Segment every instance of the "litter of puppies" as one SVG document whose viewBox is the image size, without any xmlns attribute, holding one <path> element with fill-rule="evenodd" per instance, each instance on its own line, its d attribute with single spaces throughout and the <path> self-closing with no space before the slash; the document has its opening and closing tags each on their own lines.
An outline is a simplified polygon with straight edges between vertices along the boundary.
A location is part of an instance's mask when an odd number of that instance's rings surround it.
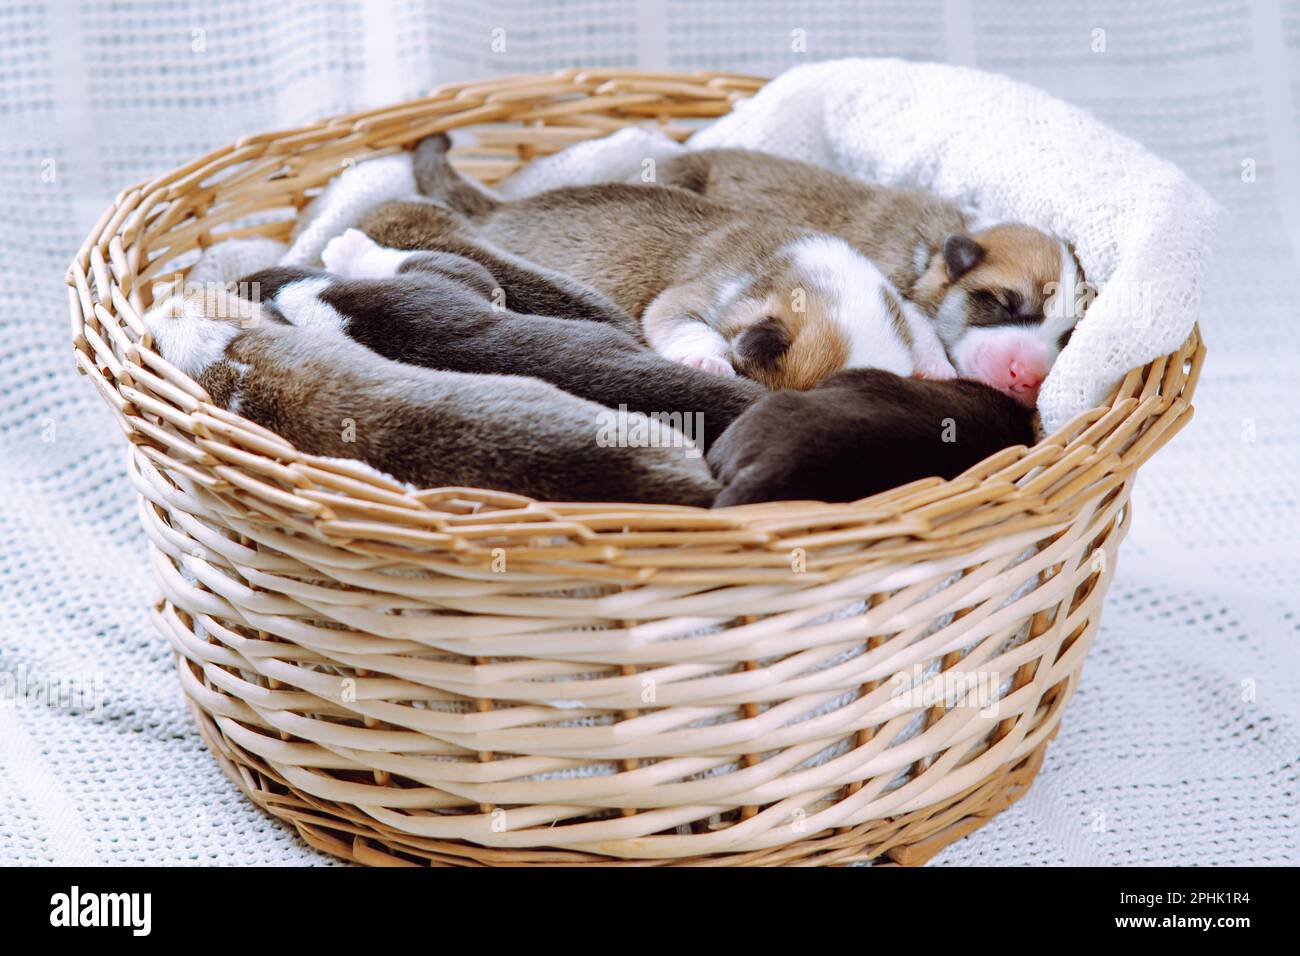
<svg viewBox="0 0 1300 956">
<path fill-rule="evenodd" d="M 447 137 L 435 134 L 417 145 L 412 163 L 417 194 L 380 205 L 326 244 L 319 268 L 283 264 L 255 271 L 220 289 L 223 308 L 181 286 L 144 317 L 161 355 L 207 388 L 214 401 L 285 437 L 307 453 L 354 458 L 420 487 L 474 486 L 550 499 L 725 506 L 775 500 L 851 501 L 924 477 L 952 478 L 1000 449 L 1034 442 L 1037 391 L 1079 319 L 1079 266 L 1067 244 L 1023 222 L 974 225 L 954 204 L 922 192 L 875 185 L 815 166 L 744 149 L 701 150 L 667 160 L 657 181 L 566 186 L 508 201 L 465 178 L 450 164 Z"/>
</svg>

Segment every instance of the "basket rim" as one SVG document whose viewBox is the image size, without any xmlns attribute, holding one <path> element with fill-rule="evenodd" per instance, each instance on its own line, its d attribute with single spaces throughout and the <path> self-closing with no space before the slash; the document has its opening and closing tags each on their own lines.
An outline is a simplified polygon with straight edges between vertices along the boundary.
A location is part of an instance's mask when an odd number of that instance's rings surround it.
<svg viewBox="0 0 1300 956">
<path fill-rule="evenodd" d="M 260 512 L 315 530 L 337 544 L 366 537 L 376 524 L 405 525 L 404 543 L 475 552 L 474 541 L 515 522 L 536 535 L 539 522 L 594 544 L 612 528 L 636 526 L 647 537 L 687 533 L 696 545 L 717 547 L 852 543 L 887 556 L 940 556 L 998 536 L 1068 523 L 1086 504 L 1115 489 L 1191 419 L 1193 394 L 1206 351 L 1197 327 L 1179 349 L 1127 374 L 1108 403 L 1083 412 L 1035 445 L 1006 448 L 953 479 L 927 478 L 850 503 L 786 501 L 711 509 L 685 505 L 541 501 L 506 492 L 448 487 L 414 490 L 363 465 L 303 454 L 283 438 L 214 404 L 203 388 L 156 353 L 141 317 L 162 277 L 183 282 L 184 270 L 164 273 L 163 266 L 224 239 L 287 234 L 292 219 L 214 232 L 225 223 L 272 210 L 298 210 L 347 162 L 408 148 L 429 133 L 484 123 L 518 123 L 515 148 L 523 161 L 568 145 L 554 133 L 593 139 L 618 126 L 654 122 L 679 140 L 692 131 L 672 122 L 720 116 L 767 81 L 735 73 L 572 69 L 442 86 L 417 100 L 323 119 L 297 128 L 248 136 L 120 193 L 91 230 L 66 272 L 75 361 L 112 409 L 144 468 L 157 468 L 256 504 Z M 501 163 L 458 162 L 480 178 L 501 178 Z"/>
</svg>

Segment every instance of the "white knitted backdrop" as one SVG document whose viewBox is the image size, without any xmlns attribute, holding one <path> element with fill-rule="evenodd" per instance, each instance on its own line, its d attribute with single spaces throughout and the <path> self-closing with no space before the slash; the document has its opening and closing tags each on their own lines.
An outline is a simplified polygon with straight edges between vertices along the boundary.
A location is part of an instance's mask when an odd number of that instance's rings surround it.
<svg viewBox="0 0 1300 956">
<path fill-rule="evenodd" d="M 1134 522 L 1081 685 L 1032 791 L 1014 808 L 940 855 L 939 863 L 1300 863 L 1296 818 L 1300 763 L 1300 503 L 1300 351 L 1294 282 L 1300 259 L 1300 1 L 1180 0 L 1060 4 L 1044 0 L 834 0 L 817 4 L 704 0 L 539 0 L 533 3 L 397 0 L 21 3 L 2 0 L 0 21 L 0 436 L 0 863 L 243 863 L 328 862 L 239 796 L 203 748 L 181 701 L 170 657 L 145 618 L 153 593 L 118 428 L 70 359 L 63 267 L 117 190 L 251 132 L 293 126 L 330 113 L 408 98 L 439 82 L 584 64 L 775 73 L 797 64 L 854 54 L 940 60 L 1001 72 L 1073 102 L 1181 167 L 1227 209 L 1205 283 L 1200 319 L 1211 350 L 1193 424 L 1144 469 L 1135 494 Z M 33 686 L 70 685 L 84 676 L 90 708 L 32 700 Z"/>
</svg>

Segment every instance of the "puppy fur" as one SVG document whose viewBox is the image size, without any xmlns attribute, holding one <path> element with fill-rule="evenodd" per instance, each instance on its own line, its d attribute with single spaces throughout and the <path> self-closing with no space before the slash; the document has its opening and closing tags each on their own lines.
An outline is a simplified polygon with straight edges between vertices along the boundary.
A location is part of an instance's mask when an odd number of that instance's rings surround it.
<svg viewBox="0 0 1300 956">
<path fill-rule="evenodd" d="M 440 205 L 425 200 L 385 204 L 367 217 L 365 231 L 385 246 L 401 250 L 438 250 L 474 262 L 488 272 L 498 284 L 490 293 L 497 302 L 521 313 L 603 322 L 635 337 L 641 337 L 640 321 L 596 288 L 537 262 L 525 259 L 466 229 L 463 218 Z"/>
<path fill-rule="evenodd" d="M 743 203 L 767 215 L 843 238 L 878 265 L 901 294 L 937 321 L 936 330 L 959 374 L 979 378 L 1001 388 L 1005 383 L 977 360 L 975 349 L 997 326 L 1020 334 L 1034 364 L 1045 375 L 1079 318 L 1079 292 L 1083 277 L 1073 253 L 1064 243 L 1028 225 L 1009 223 L 974 232 L 958 206 L 924 192 L 878 186 L 810 164 L 743 149 L 716 149 L 684 153 L 658 164 L 657 181 L 724 203 Z"/>
<path fill-rule="evenodd" d="M 708 506 L 718 488 L 701 459 L 684 456 L 680 447 L 598 447 L 595 436 L 608 410 L 532 378 L 436 371 L 386 359 L 323 322 L 294 327 L 278 316 L 274 307 L 237 302 L 215 310 L 211 292 L 176 295 L 151 309 L 144 318 L 163 357 L 198 381 L 217 403 L 279 434 L 306 453 L 362 460 L 402 481 L 422 487 L 461 486 L 491 488 L 547 500 L 655 502 Z"/>
<path fill-rule="evenodd" d="M 742 415 L 710 450 L 707 460 L 724 488 L 715 501 L 715 507 L 778 500 L 852 501 L 929 476 L 952 478 L 1004 447 L 1034 443 L 1033 411 L 1008 396 L 980 383 L 966 380 L 932 381 L 904 378 L 879 370 L 843 370 L 807 392 L 778 391 L 768 395 Z"/>
<path fill-rule="evenodd" d="M 683 190 L 650 185 L 606 184 L 558 189 L 519 201 L 500 201 L 466 182 L 447 161 L 445 137 L 431 137 L 420 144 L 415 157 L 416 183 L 435 203 L 389 203 L 361 223 L 367 234 L 388 248 L 457 251 L 462 243 L 483 243 L 565 273 L 608 294 L 621 309 L 641 318 L 646 341 L 668 359 L 726 375 L 739 371 L 771 387 L 805 388 L 846 365 L 885 367 L 909 375 L 916 369 L 916 337 L 926 335 L 925 323 L 908 325 L 912 344 L 900 334 L 888 299 L 897 297 L 878 268 L 840 239 L 725 206 Z M 932 338 L 941 363 L 945 364 L 937 338 Z"/>
<path fill-rule="evenodd" d="M 760 384 L 740 378 L 725 378 L 668 361 L 624 332 L 606 323 L 521 314 L 494 307 L 489 296 L 500 283 L 486 268 L 471 260 L 446 253 L 402 252 L 382 248 L 358 230 L 350 230 L 327 245 L 322 258 L 329 271 L 278 267 L 247 276 L 243 283 L 256 286 L 264 300 L 294 325 L 324 324 L 337 328 L 384 357 L 429 368 L 461 372 L 535 376 L 569 393 L 605 406 L 690 423 L 687 436 L 707 447 L 740 414 L 767 392 Z M 702 423 L 703 435 L 693 434 L 696 421 Z"/>
</svg>

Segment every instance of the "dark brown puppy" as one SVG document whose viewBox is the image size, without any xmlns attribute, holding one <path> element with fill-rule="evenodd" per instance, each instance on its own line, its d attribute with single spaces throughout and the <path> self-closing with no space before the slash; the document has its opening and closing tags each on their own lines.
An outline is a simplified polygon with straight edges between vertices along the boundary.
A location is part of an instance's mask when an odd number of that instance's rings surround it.
<svg viewBox="0 0 1300 956">
<path fill-rule="evenodd" d="M 707 462 L 723 486 L 714 507 L 778 500 L 852 501 L 929 476 L 951 478 L 1005 447 L 1033 444 L 1032 410 L 984 384 L 967 380 L 931 381 L 903 378 L 880 369 L 843 370 L 807 392 L 774 391 L 741 415 L 709 451 Z"/>
</svg>

